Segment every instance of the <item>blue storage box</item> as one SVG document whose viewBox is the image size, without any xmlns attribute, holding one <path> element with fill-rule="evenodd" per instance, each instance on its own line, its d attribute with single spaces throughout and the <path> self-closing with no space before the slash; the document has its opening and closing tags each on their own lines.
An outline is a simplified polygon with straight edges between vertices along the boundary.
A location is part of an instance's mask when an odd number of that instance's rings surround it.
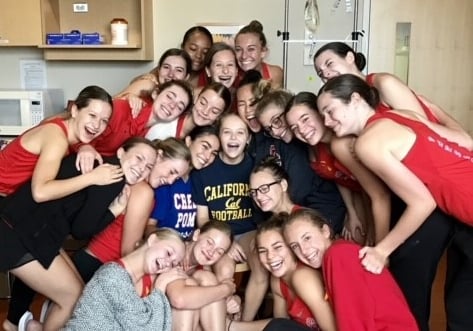
<svg viewBox="0 0 473 331">
<path fill-rule="evenodd" d="M 52 44 L 50 45 L 59 44 L 63 44 L 64 34 L 62 33 L 47 33 L 46 36 L 46 44 Z"/>
<path fill-rule="evenodd" d="M 75 30 L 68 33 L 64 33 L 64 40 L 63 40 L 65 44 L 71 44 L 73 45 L 82 44 L 82 36 L 80 32 L 76 30 Z"/>
<path fill-rule="evenodd" d="M 82 36 L 82 43 L 88 45 L 94 45 L 101 44 L 100 35 L 100 34 L 96 32 L 94 33 L 83 33 Z"/>
</svg>

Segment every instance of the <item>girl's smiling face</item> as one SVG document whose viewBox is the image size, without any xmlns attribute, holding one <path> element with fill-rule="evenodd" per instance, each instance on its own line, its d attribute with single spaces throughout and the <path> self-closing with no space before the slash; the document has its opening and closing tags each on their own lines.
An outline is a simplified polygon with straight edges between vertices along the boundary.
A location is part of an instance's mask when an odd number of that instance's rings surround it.
<svg viewBox="0 0 473 331">
<path fill-rule="evenodd" d="M 264 231 L 257 236 L 257 250 L 260 261 L 264 268 L 268 270 L 274 277 L 280 278 L 286 275 L 288 271 L 292 270 L 296 261 L 294 256 L 284 240 L 284 239 L 280 231 L 273 229 Z"/>
<path fill-rule="evenodd" d="M 245 72 L 251 69 L 259 70 L 262 62 L 266 54 L 266 49 L 262 47 L 261 41 L 258 35 L 254 33 L 243 33 L 238 35 L 235 41 L 235 54 L 236 52 L 239 67 Z"/>
<path fill-rule="evenodd" d="M 101 134 L 102 134 L 107 127 L 111 116 L 112 116 L 112 108 L 110 104 L 104 101 L 96 99 L 90 99 L 90 100 L 87 106 L 80 109 L 74 103 L 71 109 L 71 115 L 74 120 L 74 126 L 78 140 L 83 143 L 88 143 Z"/>
<path fill-rule="evenodd" d="M 331 50 L 326 50 L 318 55 L 314 62 L 315 71 L 322 81 L 326 82 L 330 79 L 338 76 L 342 74 L 355 73 L 353 68 L 357 66 L 354 63 L 355 59 L 353 53 L 349 52 L 345 58 L 341 57 L 337 54 Z"/>
<path fill-rule="evenodd" d="M 191 58 L 192 62 L 192 71 L 197 72 L 204 68 L 204 59 L 206 54 L 210 48 L 212 44 L 212 40 L 209 39 L 208 36 L 201 32 L 197 31 L 190 36 L 183 46 L 183 49 L 188 53 Z"/>
<path fill-rule="evenodd" d="M 222 147 L 221 158 L 226 164 L 237 164 L 243 160 L 246 146 L 249 141 L 250 137 L 248 128 L 245 122 L 237 115 L 232 113 L 222 118 L 219 131 L 221 146 Z"/>
<path fill-rule="evenodd" d="M 288 245 L 300 261 L 313 268 L 320 268 L 322 264 L 324 254 L 331 244 L 330 234 L 330 230 L 327 225 L 323 225 L 322 228 L 316 226 L 308 220 L 303 217 L 300 217 L 284 227 L 284 237 Z"/>
<path fill-rule="evenodd" d="M 193 235 L 193 241 L 195 241 L 193 252 L 194 258 L 197 263 L 201 265 L 206 265 L 208 266 L 213 265 L 227 252 L 231 245 L 231 241 L 228 235 L 216 229 L 210 229 L 204 233 L 200 233 L 199 230 L 195 231 Z"/>
<path fill-rule="evenodd" d="M 151 235 L 147 242 L 148 248 L 145 254 L 145 272 L 149 274 L 159 274 L 168 271 L 172 268 L 178 266 L 181 261 L 183 260 L 185 252 L 185 246 L 183 242 L 176 239 L 158 239 L 155 235 Z"/>
<path fill-rule="evenodd" d="M 323 123 L 323 120 L 318 112 L 301 103 L 293 106 L 286 114 L 286 121 L 292 131 L 298 139 L 312 146 L 317 145 L 325 134 L 326 129 Z"/>
<path fill-rule="evenodd" d="M 252 84 L 247 84 L 238 88 L 236 93 L 237 101 L 237 110 L 239 115 L 245 122 L 249 127 L 252 132 L 258 132 L 261 130 L 261 126 L 255 115 L 256 106 L 255 103 L 255 98 L 252 89 Z"/>
<path fill-rule="evenodd" d="M 237 76 L 238 72 L 238 68 L 237 66 L 234 52 L 231 50 L 225 49 L 215 53 L 212 58 L 210 65 L 206 70 L 208 75 L 211 77 L 212 81 L 222 83 L 226 88 L 231 88 Z"/>
<path fill-rule="evenodd" d="M 153 147 L 143 143 L 139 143 L 125 151 L 122 147 L 117 151 L 117 155 L 120 160 L 120 164 L 122 168 L 126 182 L 131 185 L 135 184 L 147 178 L 154 166 L 156 159 L 156 151 Z"/>
<path fill-rule="evenodd" d="M 202 169 L 208 166 L 213 163 L 215 159 L 218 154 L 220 147 L 220 143 L 219 139 L 216 135 L 212 134 L 207 134 L 196 137 L 194 141 L 191 140 L 191 137 L 186 137 L 186 143 L 191 153 L 192 162 L 193 168 L 197 170 Z"/>
<path fill-rule="evenodd" d="M 182 80 L 186 79 L 188 75 L 186 66 L 186 62 L 183 57 L 175 55 L 171 55 L 166 58 L 161 65 L 158 72 L 158 80 L 160 84 L 173 80 L 178 80 L 176 79 Z"/>
<path fill-rule="evenodd" d="M 185 110 L 191 101 L 186 91 L 181 87 L 177 85 L 171 85 L 159 93 L 153 103 L 153 112 L 158 122 L 170 122 L 174 120 L 180 116 Z"/>
<path fill-rule="evenodd" d="M 197 126 L 201 126 L 210 125 L 214 124 L 218 118 L 223 112 L 225 109 L 225 102 L 222 97 L 218 95 L 218 93 L 211 89 L 206 89 L 201 92 L 198 97 L 192 109 L 192 117 L 194 122 Z"/>
</svg>

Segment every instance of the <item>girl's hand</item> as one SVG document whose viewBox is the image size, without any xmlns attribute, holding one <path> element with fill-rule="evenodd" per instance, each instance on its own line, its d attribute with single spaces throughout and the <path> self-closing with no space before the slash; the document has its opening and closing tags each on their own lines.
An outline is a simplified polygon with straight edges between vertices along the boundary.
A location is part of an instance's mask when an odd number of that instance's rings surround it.
<svg viewBox="0 0 473 331">
<path fill-rule="evenodd" d="M 228 253 L 227 253 L 235 262 L 240 263 L 244 262 L 248 259 L 247 258 L 245 254 L 241 245 L 236 242 L 233 242 L 233 243 Z"/>
<path fill-rule="evenodd" d="M 133 94 L 127 94 L 126 97 L 127 100 L 131 109 L 131 113 L 133 118 L 136 118 L 139 114 L 145 105 L 145 103 L 140 97 Z"/>
<path fill-rule="evenodd" d="M 96 159 L 101 165 L 104 162 L 100 154 L 91 145 L 85 144 L 80 147 L 77 153 L 76 161 L 75 165 L 77 170 L 82 172 L 83 174 L 91 172 L 94 168 L 94 163 Z"/>
<path fill-rule="evenodd" d="M 376 247 L 370 247 L 366 246 L 359 250 L 359 257 L 361 261 L 362 266 L 368 271 L 374 274 L 380 274 L 385 266 L 387 265 L 388 261 L 388 256 L 384 254 Z"/>
<path fill-rule="evenodd" d="M 359 218 L 355 215 L 351 215 L 347 213 L 347 214 L 344 226 L 342 230 L 342 235 L 345 240 L 349 240 L 354 241 L 360 244 L 364 244 L 365 232 L 362 223 Z"/>
<path fill-rule="evenodd" d="M 232 295 L 226 298 L 226 304 L 227 314 L 233 315 L 233 320 L 239 320 L 241 317 L 241 300 L 239 296 L 237 295 Z"/>
<path fill-rule="evenodd" d="M 91 184 L 100 186 L 107 185 L 121 181 L 124 175 L 121 167 L 117 165 L 107 164 L 102 164 L 95 168 L 89 173 L 86 175 L 91 176 Z"/>
<path fill-rule="evenodd" d="M 179 267 L 175 267 L 177 268 L 173 268 L 168 271 L 161 273 L 156 279 L 154 285 L 155 288 L 163 292 L 165 292 L 168 284 L 176 280 L 181 279 L 188 279 L 188 275 Z"/>
<path fill-rule="evenodd" d="M 123 189 L 119 194 L 112 202 L 109 207 L 110 210 L 115 216 L 116 217 L 125 211 L 127 205 L 131 190 L 129 186 L 130 185 L 125 185 Z"/>
</svg>

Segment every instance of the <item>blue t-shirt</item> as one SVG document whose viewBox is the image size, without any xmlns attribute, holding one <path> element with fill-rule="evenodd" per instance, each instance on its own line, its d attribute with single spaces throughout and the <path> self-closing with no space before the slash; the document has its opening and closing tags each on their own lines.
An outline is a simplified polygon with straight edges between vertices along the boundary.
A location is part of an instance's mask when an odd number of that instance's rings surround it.
<svg viewBox="0 0 473 331">
<path fill-rule="evenodd" d="M 179 232 L 183 238 L 189 237 L 192 233 L 195 227 L 196 210 L 196 206 L 192 199 L 191 181 L 189 178 L 187 182 L 180 178 L 171 185 L 166 185 L 155 189 L 155 197 L 156 203 L 153 211 L 151 217 L 157 220 L 159 228 L 165 227 L 172 228 Z"/>
<path fill-rule="evenodd" d="M 219 157 L 209 166 L 203 169 L 191 172 L 192 186 L 192 195 L 194 200 L 197 205 L 207 206 L 209 210 L 209 218 L 226 222 L 231 226 L 234 235 L 241 234 L 256 229 L 256 224 L 253 219 L 253 204 L 252 200 L 248 194 L 249 186 L 249 176 L 253 166 L 252 158 L 247 155 L 244 158 L 238 165 L 229 165 L 224 163 Z"/>
</svg>

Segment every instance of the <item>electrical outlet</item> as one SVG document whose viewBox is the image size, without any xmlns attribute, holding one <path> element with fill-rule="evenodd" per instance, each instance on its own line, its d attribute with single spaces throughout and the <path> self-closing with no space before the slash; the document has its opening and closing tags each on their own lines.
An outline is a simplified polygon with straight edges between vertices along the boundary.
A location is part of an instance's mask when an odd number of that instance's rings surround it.
<svg viewBox="0 0 473 331">
<path fill-rule="evenodd" d="M 73 12 L 80 13 L 88 12 L 88 4 L 86 3 L 74 3 L 73 6 Z"/>
</svg>

